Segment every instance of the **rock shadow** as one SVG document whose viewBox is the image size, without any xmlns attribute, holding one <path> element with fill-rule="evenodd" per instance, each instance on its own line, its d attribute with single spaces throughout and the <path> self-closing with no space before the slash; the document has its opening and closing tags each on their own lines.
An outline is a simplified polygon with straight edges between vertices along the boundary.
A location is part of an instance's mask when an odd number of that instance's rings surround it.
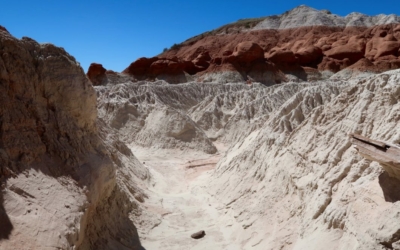
<svg viewBox="0 0 400 250">
<path fill-rule="evenodd" d="M 140 212 L 135 202 L 129 202 L 129 198 L 125 192 L 123 192 L 119 186 L 115 186 L 115 187 L 108 199 L 103 201 L 96 209 L 94 215 L 88 222 L 88 227 L 86 231 L 86 236 L 83 243 L 78 249 L 95 249 L 99 250 L 116 249 L 126 250 L 130 249 L 135 250 L 147 250 L 142 246 L 137 229 L 130 217 L 139 212 Z"/>
<path fill-rule="evenodd" d="M 394 203 L 395 202 L 400 201 L 400 180 L 396 178 L 392 177 L 390 177 L 388 173 L 385 170 L 379 177 L 379 183 L 382 189 L 384 195 L 385 201 Z"/>
<path fill-rule="evenodd" d="M 4 202 L 2 191 L 0 189 L 0 241 L 3 240 L 9 239 L 9 237 L 13 229 L 13 225 L 12 225 L 11 221 L 6 212 L 3 204 Z"/>
<path fill-rule="evenodd" d="M 295 76 L 303 81 L 307 81 L 308 79 L 308 75 L 304 69 L 304 68 L 299 65 L 295 64 L 291 65 L 287 64 L 285 65 L 281 65 L 278 67 L 282 68 L 282 72 L 285 74 L 287 74 Z"/>
</svg>

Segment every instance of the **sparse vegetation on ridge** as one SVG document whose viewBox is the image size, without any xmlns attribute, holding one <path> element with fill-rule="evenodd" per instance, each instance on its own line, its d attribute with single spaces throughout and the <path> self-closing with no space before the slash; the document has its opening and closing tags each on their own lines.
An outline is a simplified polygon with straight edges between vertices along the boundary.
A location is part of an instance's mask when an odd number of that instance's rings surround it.
<svg viewBox="0 0 400 250">
<path fill-rule="evenodd" d="M 258 18 L 252 18 L 240 19 L 236 22 L 225 25 L 222 26 L 216 29 L 202 33 L 198 35 L 188 39 L 181 43 L 172 45 L 170 49 L 168 50 L 176 50 L 183 46 L 188 45 L 192 45 L 198 41 L 206 37 L 211 35 L 226 34 L 234 32 L 239 32 L 243 30 L 250 29 L 256 26 L 257 24 L 265 19 L 265 17 L 262 17 Z M 163 53 L 167 51 L 164 50 Z"/>
</svg>

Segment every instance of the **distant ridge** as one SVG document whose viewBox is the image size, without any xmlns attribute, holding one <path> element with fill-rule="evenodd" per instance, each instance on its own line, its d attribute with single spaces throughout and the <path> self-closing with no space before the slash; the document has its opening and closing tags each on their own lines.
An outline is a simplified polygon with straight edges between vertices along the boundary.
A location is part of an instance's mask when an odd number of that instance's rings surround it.
<svg viewBox="0 0 400 250">
<path fill-rule="evenodd" d="M 364 75 L 374 74 L 400 68 L 400 17 L 394 14 L 370 16 L 356 12 L 351 13 L 343 17 L 332 13 L 328 10 L 319 10 L 303 5 L 302 5 L 278 15 L 264 17 L 240 19 L 236 22 L 230 23 L 190 38 L 179 44 L 174 44 L 171 48 L 152 58 L 140 58 L 130 64 L 122 73 L 137 80 L 164 80 L 170 83 L 199 82 L 257 82 L 267 85 L 293 81 L 297 82 L 327 79 L 347 79 Z M 103 69 L 103 73 L 95 77 L 96 67 L 91 67 L 89 71 L 92 82 L 102 85 L 108 82 L 114 82 L 115 74 L 111 75 Z"/>
<path fill-rule="evenodd" d="M 400 23 L 400 16 L 394 15 L 395 14 L 386 15 L 382 14 L 374 16 L 370 16 L 356 12 L 351 13 L 344 17 L 334 14 L 327 10 L 318 10 L 305 5 L 301 5 L 280 15 L 269 16 L 252 28 L 252 30 L 269 29 L 282 29 L 295 28 L 309 26 L 318 26 L 341 27 L 347 27 L 351 26 L 362 27 L 368 27 L 393 23 Z"/>
</svg>

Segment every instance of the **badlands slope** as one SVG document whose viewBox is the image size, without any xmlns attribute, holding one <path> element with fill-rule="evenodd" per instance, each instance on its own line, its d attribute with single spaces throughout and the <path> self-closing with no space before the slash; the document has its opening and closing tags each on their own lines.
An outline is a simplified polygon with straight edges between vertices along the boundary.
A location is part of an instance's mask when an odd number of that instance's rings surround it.
<svg viewBox="0 0 400 250">
<path fill-rule="evenodd" d="M 144 247 L 154 249 L 400 249 L 398 192 L 400 183 L 376 163 L 363 158 L 352 145 L 349 134 L 355 133 L 393 143 L 400 143 L 400 135 L 396 125 L 399 93 L 399 71 L 375 74 L 398 68 L 399 32 L 399 17 L 394 15 L 369 17 L 355 12 L 343 17 L 301 5 L 283 15 L 239 22 L 190 39 L 155 58 L 142 58 L 133 63 L 121 74 L 107 71 L 99 65 L 93 65 L 87 75 L 95 73 L 98 97 L 99 117 L 120 136 L 149 170 L 152 178 L 145 210 L 159 219 L 156 225 L 138 227 Z M 197 241 L 189 238 L 190 234 L 199 230 L 206 230 L 206 237 Z M 172 83 L 185 82 L 174 86 L 162 80 Z"/>
<path fill-rule="evenodd" d="M 304 81 L 285 72 L 264 56 L 264 52 L 250 40 L 243 42 L 227 62 L 234 66 L 243 65 L 234 72 L 214 71 L 207 82 L 199 82 L 197 73 L 191 75 L 177 66 L 191 64 L 179 59 L 141 59 L 129 69 L 136 74 L 106 71 L 100 64 L 93 64 L 86 77 L 74 58 L 62 49 L 49 44 L 39 44 L 29 38 L 16 39 L 0 27 L 0 95 L 0 182 L 0 249 L 267 249 L 400 249 L 400 176 L 387 172 L 376 162 L 364 158 L 353 145 L 349 134 L 355 133 L 393 145 L 400 143 L 399 115 L 400 107 L 400 70 L 364 74 L 342 73 L 324 80 Z M 365 30 L 383 22 L 394 31 L 397 19 L 381 16 L 372 18 L 361 16 Z M 318 13 L 317 18 L 333 15 L 325 11 L 318 12 L 302 6 L 273 19 L 291 26 L 288 17 L 297 11 Z M 197 55 L 197 64 L 210 61 L 213 53 Z M 195 240 L 189 236 L 200 230 L 205 230 L 205 238 Z M 334 17 L 335 22 L 354 23 L 354 19 Z M 249 72 L 261 79 L 261 83 L 252 78 L 247 85 Z M 398 60 L 398 54 L 391 54 L 388 64 Z M 292 63 L 304 69 L 297 55 Z M 271 76 L 282 80 L 280 84 L 273 84 Z M 346 61 L 332 58 L 327 55 L 320 59 Z M 253 28 L 266 23 L 261 20 Z M 382 60 L 373 60 L 373 67 Z"/>
<path fill-rule="evenodd" d="M 145 247 L 155 249 L 273 249 L 399 249 L 400 211 L 397 192 L 400 186 L 398 179 L 389 177 L 377 163 L 362 158 L 352 146 L 348 134 L 357 133 L 398 144 L 400 137 L 400 132 L 397 128 L 400 90 L 400 71 L 394 71 L 364 78 L 358 78 L 348 81 L 329 81 L 309 83 L 291 83 L 266 87 L 262 85 L 228 84 L 201 84 L 191 83 L 180 85 L 137 83 L 123 83 L 112 86 L 96 87 L 97 91 L 102 93 L 99 97 L 99 115 L 108 124 L 115 126 L 121 139 L 129 143 L 132 150 L 151 172 L 152 182 L 149 188 L 149 198 L 143 205 L 158 216 L 159 222 L 149 228 L 139 226 L 139 234 Z M 205 238 L 198 241 L 189 238 L 190 234 L 199 230 L 206 230 Z M 214 153 L 209 150 L 214 143 L 218 152 Z M 161 122 L 163 126 L 152 126 Z"/>
</svg>

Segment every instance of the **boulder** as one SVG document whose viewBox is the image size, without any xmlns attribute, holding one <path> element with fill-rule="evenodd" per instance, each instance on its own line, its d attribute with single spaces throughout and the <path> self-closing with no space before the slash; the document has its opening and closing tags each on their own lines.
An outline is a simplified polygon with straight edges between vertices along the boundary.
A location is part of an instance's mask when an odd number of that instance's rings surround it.
<svg viewBox="0 0 400 250">
<path fill-rule="evenodd" d="M 147 71 L 151 64 L 159 59 L 158 57 L 154 57 L 150 58 L 143 57 L 138 59 L 137 60 L 129 65 L 122 73 L 124 73 L 132 75 L 145 75 Z"/>
<path fill-rule="evenodd" d="M 184 64 L 177 62 L 173 60 L 165 59 L 161 59 L 156 61 L 151 64 L 148 70 L 148 74 L 156 76 L 162 74 L 177 74 L 183 72 Z"/>
<path fill-rule="evenodd" d="M 191 238 L 195 239 L 199 239 L 204 237 L 205 235 L 205 231 L 203 230 L 200 231 L 195 233 L 194 232 L 191 236 Z"/>
<path fill-rule="evenodd" d="M 241 42 L 236 46 L 232 55 L 236 57 L 238 61 L 249 63 L 259 59 L 264 59 L 264 52 L 262 48 L 256 43 L 248 41 L 244 42 Z"/>
<path fill-rule="evenodd" d="M 375 55 L 375 59 L 376 59 L 383 56 L 391 55 L 396 56 L 398 55 L 398 51 L 400 47 L 400 42 L 396 41 L 382 41 L 377 49 L 377 51 Z"/>
<path fill-rule="evenodd" d="M 304 65 L 316 63 L 322 59 L 323 54 L 321 49 L 315 46 L 311 45 L 304 47 L 299 49 L 295 54 L 294 52 L 295 57 L 297 57 L 298 61 L 301 65 Z"/>
<path fill-rule="evenodd" d="M 178 63 L 171 60 L 163 59 L 161 59 L 156 61 L 151 64 L 148 70 L 148 73 L 151 75 L 158 75 L 163 74 L 169 71 L 171 73 L 175 72 L 178 68 Z"/>
<path fill-rule="evenodd" d="M 101 85 L 103 79 L 107 70 L 101 65 L 103 64 L 93 63 L 89 66 L 89 68 L 87 72 L 87 76 L 90 80 L 94 86 Z"/>
<path fill-rule="evenodd" d="M 383 34 L 378 34 L 380 35 L 376 35 L 367 43 L 366 48 L 365 57 L 369 58 L 371 60 L 377 60 L 378 58 L 383 59 L 381 58 L 389 55 L 392 55 L 396 57 L 398 56 L 398 51 L 400 47 L 400 43 L 392 34 L 386 35 L 383 37 L 380 36 Z M 384 33 L 384 31 L 380 31 L 380 33 Z"/>
<path fill-rule="evenodd" d="M 283 49 L 273 49 L 271 53 L 269 54 L 267 54 L 266 58 L 270 61 L 276 63 L 292 63 L 296 62 L 296 58 L 294 54 L 291 50 Z"/>
<path fill-rule="evenodd" d="M 357 36 L 354 36 L 349 39 L 347 44 L 342 45 L 338 45 L 336 48 L 334 43 L 332 46 L 332 49 L 329 50 L 324 52 L 325 55 L 332 58 L 340 60 L 347 58 L 353 63 L 359 60 L 364 57 L 366 45 L 365 39 L 361 38 Z"/>
</svg>

